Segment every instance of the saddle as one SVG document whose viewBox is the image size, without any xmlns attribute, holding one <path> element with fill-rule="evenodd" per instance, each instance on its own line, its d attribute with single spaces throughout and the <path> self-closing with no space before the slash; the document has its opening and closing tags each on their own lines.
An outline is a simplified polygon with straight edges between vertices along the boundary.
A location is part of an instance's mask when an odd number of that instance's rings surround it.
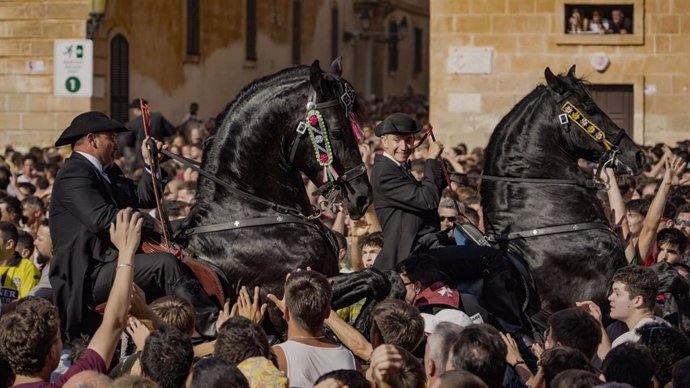
<svg viewBox="0 0 690 388">
<path fill-rule="evenodd" d="M 196 259 L 192 253 L 174 245 L 175 244 L 167 245 L 163 244 L 159 235 L 143 237 L 140 248 L 143 253 L 168 253 L 172 254 L 180 260 L 194 275 L 200 283 L 205 293 L 216 300 L 221 307 L 226 300 L 225 287 L 229 284 L 221 271 L 210 263 Z"/>
<path fill-rule="evenodd" d="M 142 236 L 142 239 L 138 253 L 169 253 L 173 255 L 192 272 L 199 282 L 204 292 L 220 306 L 222 306 L 226 299 L 225 289 L 229 289 L 229 283 L 221 271 L 210 263 L 196 259 L 191 253 L 179 247 L 172 245 L 172 246 L 163 244 L 160 235 L 147 234 Z M 103 314 L 107 301 L 95 306 L 94 310 L 99 314 Z"/>
<path fill-rule="evenodd" d="M 472 224 L 461 223 L 456 225 L 456 241 L 459 237 L 473 245 L 497 248 L 501 251 L 505 267 L 498 271 L 494 270 L 486 272 L 484 277 L 471 281 L 461 281 L 454 285 L 460 291 L 463 298 L 472 301 L 468 305 L 477 304 L 484 307 L 491 302 L 486 300 L 483 290 L 485 282 L 497 283 L 511 282 L 520 289 L 521 299 L 513 301 L 519 303 L 518 309 L 513 310 L 511 315 L 519 319 L 512 324 L 520 322 L 524 329 L 528 329 L 535 340 L 539 340 L 547 325 L 548 313 L 541 308 L 541 301 L 539 297 L 537 288 L 528 263 L 516 253 L 493 245 L 488 237 Z M 501 326 L 510 331 L 512 325 L 502 322 Z M 501 317 L 490 317 L 489 321 L 495 319 Z M 511 304 L 506 299 L 506 305 Z M 478 309 L 479 313 L 485 312 Z M 492 314 L 480 314 L 483 316 Z M 503 298 L 509 295 L 502 295 Z"/>
</svg>

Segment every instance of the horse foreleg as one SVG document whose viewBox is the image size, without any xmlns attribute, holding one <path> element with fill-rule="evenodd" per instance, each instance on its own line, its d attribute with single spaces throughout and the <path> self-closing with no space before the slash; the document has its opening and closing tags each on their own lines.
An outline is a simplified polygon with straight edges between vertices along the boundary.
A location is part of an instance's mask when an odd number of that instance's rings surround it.
<svg viewBox="0 0 690 388">
<path fill-rule="evenodd" d="M 391 290 L 391 284 L 385 274 L 373 268 L 357 272 L 337 275 L 331 278 L 333 294 L 332 303 L 333 309 L 336 310 L 351 306 L 362 300 L 364 300 L 355 322 L 353 326 L 361 333 L 368 338 L 368 330 L 371 319 L 371 311 L 376 303 L 386 298 L 389 294 Z"/>
</svg>

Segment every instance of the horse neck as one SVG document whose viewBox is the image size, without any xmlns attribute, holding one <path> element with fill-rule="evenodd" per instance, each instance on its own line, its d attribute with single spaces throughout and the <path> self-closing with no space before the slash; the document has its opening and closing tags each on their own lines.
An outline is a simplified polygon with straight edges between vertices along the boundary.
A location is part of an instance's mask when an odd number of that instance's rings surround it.
<svg viewBox="0 0 690 388">
<path fill-rule="evenodd" d="M 584 176 L 577 164 L 577 159 L 566 149 L 567 145 L 562 144 L 561 127 L 558 121 L 559 112 L 556 104 L 547 88 L 543 86 L 539 86 L 531 93 L 516 105 L 499 123 L 491 137 L 486 152 L 486 160 L 484 166 L 484 175 L 530 178 L 561 179 L 575 179 Z"/>
<path fill-rule="evenodd" d="M 296 208 L 306 213 L 310 211 L 310 204 L 299 172 L 287 161 L 284 146 L 294 134 L 295 128 L 289 127 L 304 110 L 304 103 L 307 99 L 306 87 L 302 96 L 293 92 L 288 94 L 286 90 L 294 90 L 295 84 L 287 84 L 276 87 L 262 89 L 236 109 L 231 109 L 209 150 L 205 155 L 207 170 L 232 185 L 269 201 Z M 243 201 L 231 192 L 233 199 Z"/>
</svg>

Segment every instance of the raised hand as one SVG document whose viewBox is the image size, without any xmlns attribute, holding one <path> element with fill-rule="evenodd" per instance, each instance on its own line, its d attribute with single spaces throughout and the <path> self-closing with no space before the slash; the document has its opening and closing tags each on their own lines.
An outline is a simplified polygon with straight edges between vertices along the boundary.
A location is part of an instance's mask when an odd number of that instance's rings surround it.
<svg viewBox="0 0 690 388">
<path fill-rule="evenodd" d="M 388 345 L 384 344 L 376 348 L 372 353 L 370 360 L 370 368 L 373 378 L 378 382 L 393 386 L 398 386 L 395 384 L 397 375 L 402 368 L 403 364 L 403 357 L 399 350 L 393 345 Z"/>
<path fill-rule="evenodd" d="M 238 315 L 249 319 L 258 324 L 260 324 L 264 317 L 267 309 L 267 304 L 265 303 L 260 305 L 259 286 L 254 287 L 254 296 L 252 300 L 246 287 L 242 286 L 239 293 L 237 301 L 233 307 L 231 316 Z M 232 314 L 233 311 L 236 314 Z"/>
<path fill-rule="evenodd" d="M 133 255 L 137 250 L 139 246 L 141 235 L 141 231 L 143 220 L 138 212 L 134 212 L 131 208 L 126 208 L 118 212 L 115 222 L 111 224 L 109 232 L 111 241 L 122 255 L 122 253 L 129 253 Z"/>
<path fill-rule="evenodd" d="M 132 291 L 130 301 L 130 309 L 129 313 L 135 317 L 144 319 L 147 318 L 148 306 L 146 302 L 145 295 L 144 291 L 138 286 L 134 283 L 132 283 Z"/>
<path fill-rule="evenodd" d="M 427 156 L 427 159 L 436 159 L 440 156 L 442 152 L 444 147 L 442 143 L 438 141 L 434 141 L 430 143 L 430 144 Z"/>
<path fill-rule="evenodd" d="M 602 319 L 602 313 L 600 308 L 597 304 L 592 301 L 582 301 L 580 302 L 576 302 L 576 306 L 584 310 L 594 317 L 601 325 Z"/>
<path fill-rule="evenodd" d="M 150 162 L 150 152 L 147 145 L 148 145 L 149 139 L 151 139 L 151 137 L 146 137 L 142 143 L 141 150 L 144 162 L 147 164 L 151 163 Z M 167 148 L 167 146 L 164 146 L 162 142 L 159 141 L 154 139 L 157 151 L 158 159 L 159 160 L 161 159 L 162 155 L 160 152 L 161 149 Z"/>
<path fill-rule="evenodd" d="M 137 351 L 142 351 L 144 347 L 145 342 L 151 331 L 140 321 L 134 317 L 129 317 L 128 324 L 126 329 L 127 333 L 131 336 L 133 341 L 136 345 Z"/>
<path fill-rule="evenodd" d="M 223 308 L 219 313 L 219 315 L 215 324 L 216 328 L 217 333 L 218 332 L 223 324 L 232 317 L 236 315 L 231 311 L 230 306 L 230 301 L 226 300 L 224 304 Z M 233 311 L 234 309 L 236 313 L 236 311 L 233 306 Z"/>
<path fill-rule="evenodd" d="M 514 365 L 519 362 L 524 362 L 520 353 L 516 342 L 509 333 L 505 334 L 499 333 L 503 342 L 507 345 L 507 350 L 506 362 L 511 365 Z"/>
</svg>

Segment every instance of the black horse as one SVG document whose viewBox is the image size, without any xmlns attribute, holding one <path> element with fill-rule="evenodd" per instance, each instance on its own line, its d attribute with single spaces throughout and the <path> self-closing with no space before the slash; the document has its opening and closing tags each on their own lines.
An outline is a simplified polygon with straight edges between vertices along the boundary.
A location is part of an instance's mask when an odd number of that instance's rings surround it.
<svg viewBox="0 0 690 388">
<path fill-rule="evenodd" d="M 183 226 L 182 243 L 200 259 L 213 264 L 226 277 L 231 287 L 225 294 L 234 295 L 236 285 L 261 286 L 263 297 L 268 293 L 282 295 L 285 276 L 296 269 L 309 267 L 328 276 L 338 275 L 337 245 L 330 231 L 320 222 L 311 205 L 303 182 L 302 173 L 323 190 L 325 196 L 336 202 L 342 202 L 353 219 L 362 217 L 371 201 L 371 187 L 358 149 L 356 119 L 359 109 L 354 91 L 348 82 L 341 78 L 341 61 L 335 60 L 328 74 L 321 70 L 317 60 L 313 65 L 290 68 L 258 80 L 249 85 L 227 106 L 217 120 L 223 123 L 205 147 L 202 167 L 210 176 L 199 176 L 195 206 Z M 357 278 L 337 282 L 334 286 L 334 300 L 348 304 L 355 298 L 371 294 L 372 283 L 379 300 L 388 292 L 388 283 L 381 273 L 368 273 Z M 271 317 L 274 325 L 281 327 L 280 316 L 274 312 Z"/>
<path fill-rule="evenodd" d="M 593 300 L 607 309 L 607 289 L 615 269 L 627 265 L 621 240 L 611 229 L 608 216 L 596 194 L 597 183 L 577 165 L 579 158 L 612 166 L 617 173 L 639 174 L 645 166 L 645 159 L 640 148 L 595 104 L 582 81 L 575 77 L 574 65 L 566 75 L 554 75 L 548 68 L 544 71 L 547 85 L 540 85 L 522 100 L 499 122 L 492 135 L 485 153 L 484 171 L 481 183 L 481 199 L 487 231 L 502 247 L 524 258 L 531 266 L 544 309 L 548 312 L 574 306 L 576 300 Z"/>
</svg>

